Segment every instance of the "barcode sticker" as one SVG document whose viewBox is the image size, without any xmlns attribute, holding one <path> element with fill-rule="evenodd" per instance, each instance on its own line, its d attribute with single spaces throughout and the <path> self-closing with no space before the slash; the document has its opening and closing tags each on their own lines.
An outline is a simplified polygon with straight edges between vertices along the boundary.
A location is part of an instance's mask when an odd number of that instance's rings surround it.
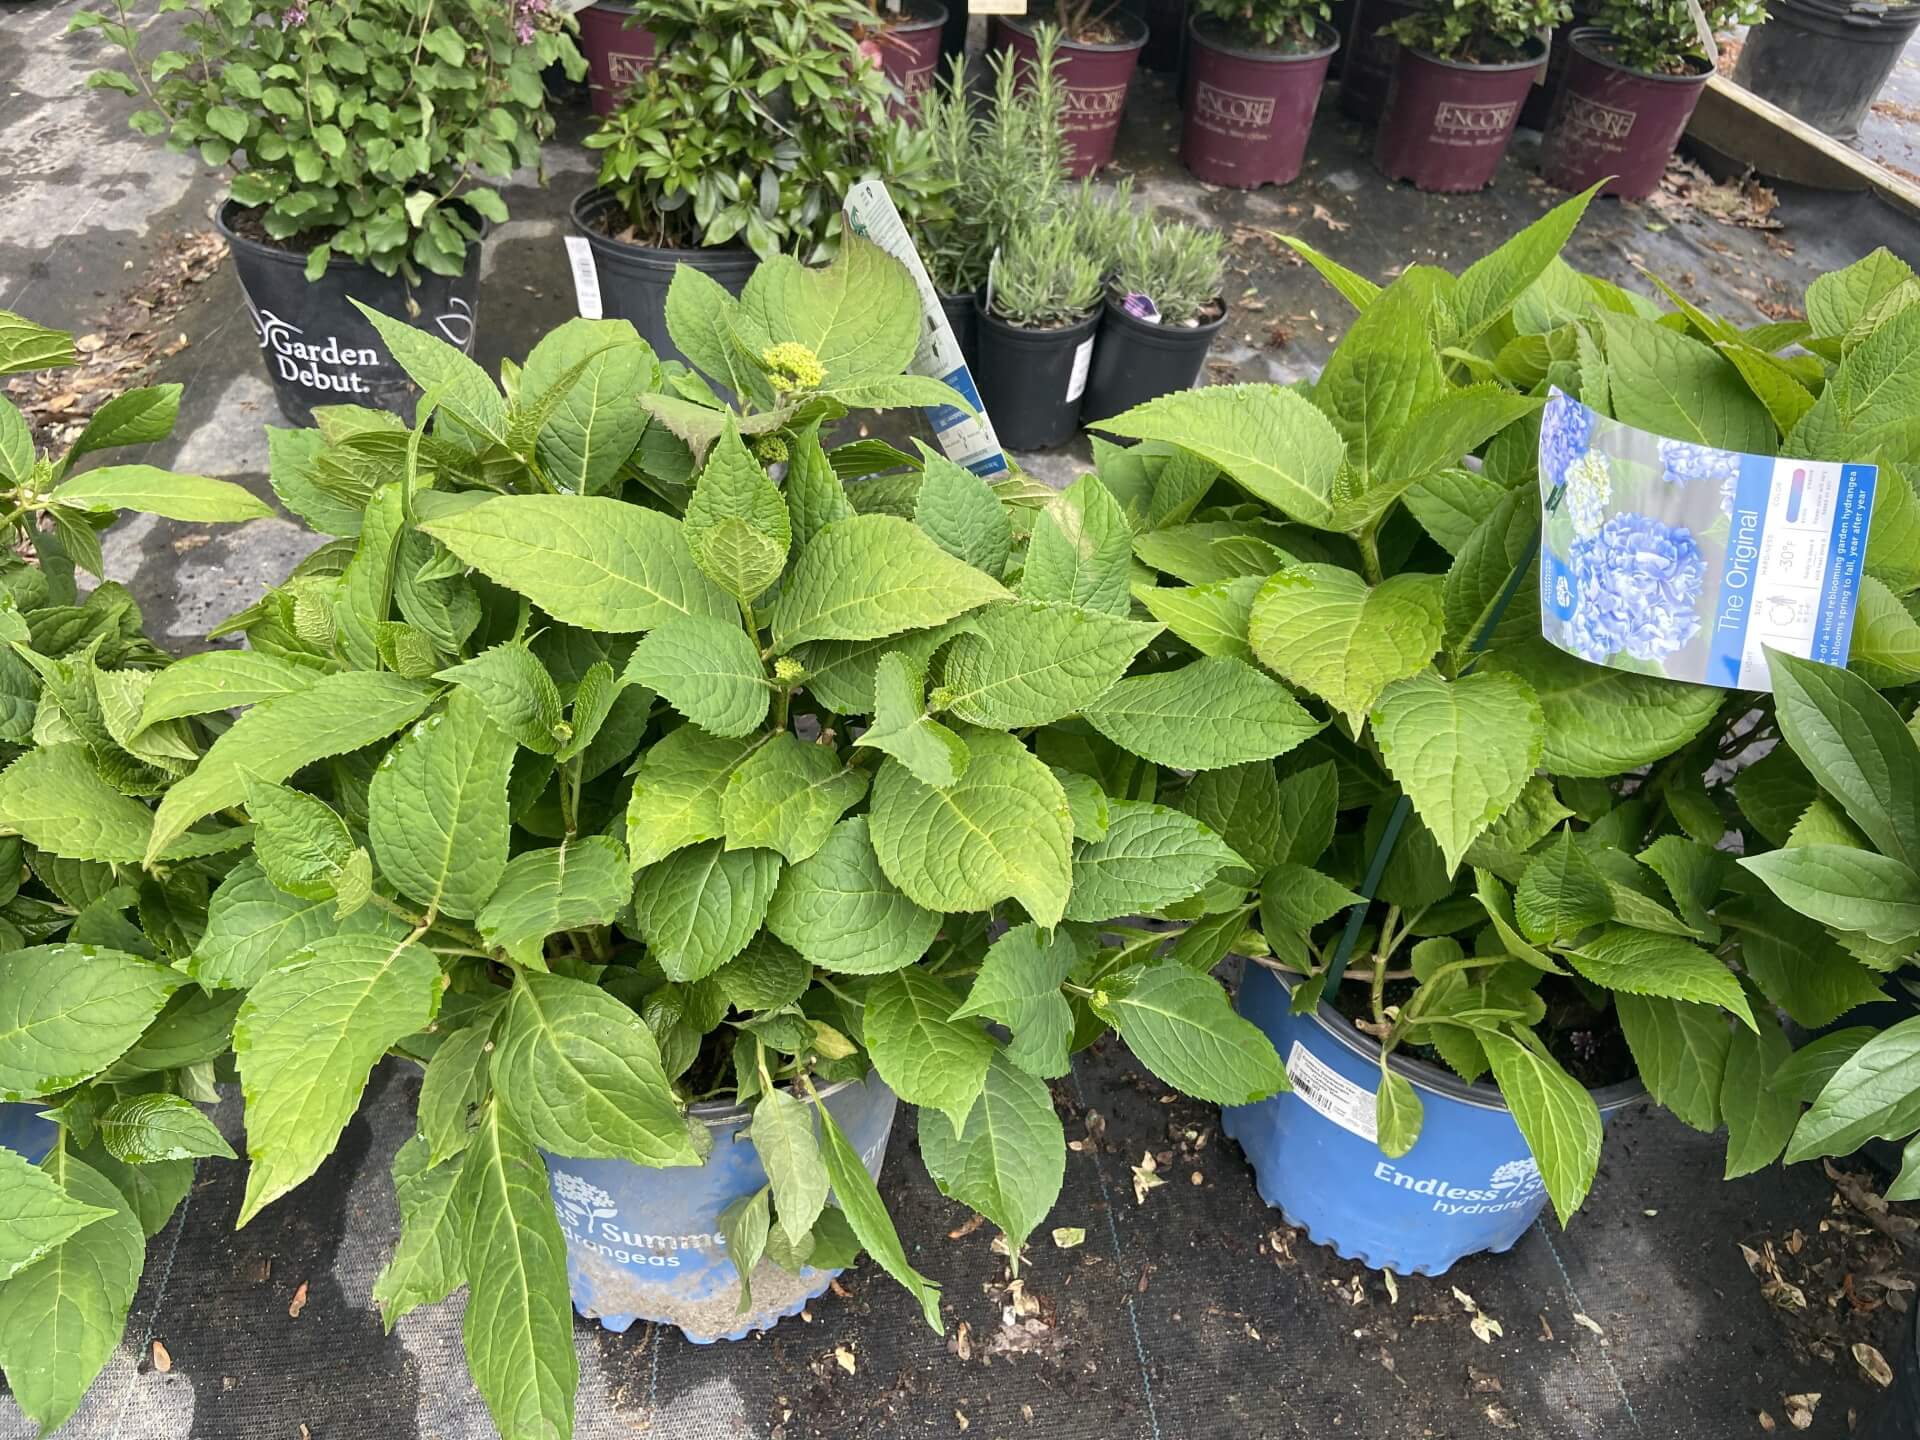
<svg viewBox="0 0 1920 1440">
<path fill-rule="evenodd" d="M 577 309 L 580 316 L 592 319 L 603 318 L 602 298 L 590 242 L 585 236 L 573 235 L 565 238 L 576 294 Z"/>
<path fill-rule="evenodd" d="M 1287 1058 L 1286 1067 L 1296 1096 L 1312 1109 L 1342 1128 L 1371 1143 L 1377 1143 L 1376 1104 L 1374 1093 L 1346 1078 L 1310 1052 L 1296 1039 Z"/>
<path fill-rule="evenodd" d="M 1095 341 L 1095 336 L 1089 336 L 1076 349 L 1066 396 L 1067 403 L 1078 401 L 1086 388 Z"/>
</svg>

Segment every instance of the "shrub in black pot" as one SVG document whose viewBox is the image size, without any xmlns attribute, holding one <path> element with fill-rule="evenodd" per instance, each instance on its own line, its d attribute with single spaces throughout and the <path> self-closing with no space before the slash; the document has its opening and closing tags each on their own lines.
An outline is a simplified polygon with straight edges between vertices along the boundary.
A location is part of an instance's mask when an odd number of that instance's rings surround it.
<svg viewBox="0 0 1920 1440">
<path fill-rule="evenodd" d="M 896 90 L 854 32 L 873 17 L 863 0 L 799 0 L 777 7 L 762 0 L 659 0 L 645 17 L 660 51 L 656 62 L 585 143 L 602 154 L 597 187 L 574 204 L 573 223 L 593 250 L 603 316 L 630 321 L 663 358 L 686 359 L 667 334 L 666 293 L 676 265 L 689 264 L 737 295 L 758 259 L 784 252 L 815 264 L 834 254 L 842 232 L 841 204 L 847 187 L 863 178 L 884 178 L 903 213 L 912 215 L 928 193 L 930 139 L 890 111 Z"/>
<path fill-rule="evenodd" d="M 1166 393 L 1191 388 L 1199 379 L 1209 348 L 1225 322 L 1227 311 L 1222 295 L 1224 240 L 1218 230 L 1203 230 L 1183 222 L 1164 223 L 1149 216 L 1137 216 L 1118 246 L 1082 409 L 1082 422 L 1088 424 L 1115 416 Z"/>
<path fill-rule="evenodd" d="M 406 412 L 418 392 L 349 298 L 366 301 L 468 350 L 475 334 L 480 242 L 488 224 L 507 220 L 506 204 L 491 184 L 538 162 L 541 142 L 553 128 L 540 75 L 555 62 L 576 80 L 586 74 L 569 18 L 533 0 L 480 0 L 452 9 L 421 0 L 281 0 L 265 5 L 197 9 L 170 51 L 146 52 L 130 0 L 113 0 L 113 13 L 79 12 L 70 28 L 97 31 L 124 53 L 122 63 L 94 74 L 92 84 L 144 98 L 131 126 L 232 172 L 229 195 L 216 220 L 230 244 L 282 414 L 297 424 L 309 424 L 315 405 L 353 403 Z"/>
<path fill-rule="evenodd" d="M 1015 451 L 1059 446 L 1073 436 L 1091 364 L 1103 285 L 1103 265 L 1087 247 L 1084 227 L 1074 210 L 1063 208 L 1039 221 L 1016 228 L 994 260 L 979 324 L 978 390 L 1001 443 Z"/>
<path fill-rule="evenodd" d="M 1907 0 L 1766 0 L 1769 23 L 1749 34 L 1732 77 L 1738 83 L 1836 138 L 1851 141 L 1920 24 L 1920 5 Z"/>
</svg>

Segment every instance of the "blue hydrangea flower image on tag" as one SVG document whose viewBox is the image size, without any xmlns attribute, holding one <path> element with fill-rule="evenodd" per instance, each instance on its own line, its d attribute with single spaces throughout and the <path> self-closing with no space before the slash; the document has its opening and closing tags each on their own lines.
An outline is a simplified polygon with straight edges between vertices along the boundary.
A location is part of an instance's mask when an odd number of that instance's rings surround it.
<svg viewBox="0 0 1920 1440">
<path fill-rule="evenodd" d="M 1539 449 L 1542 514 L 1541 624 L 1548 641 L 1593 663 L 1671 679 L 1748 690 L 1767 690 L 1766 647 L 1842 667 L 1847 660 L 1877 480 L 1876 466 L 1745 454 L 1649 433 L 1608 418 L 1555 388 L 1543 413 Z"/>
</svg>

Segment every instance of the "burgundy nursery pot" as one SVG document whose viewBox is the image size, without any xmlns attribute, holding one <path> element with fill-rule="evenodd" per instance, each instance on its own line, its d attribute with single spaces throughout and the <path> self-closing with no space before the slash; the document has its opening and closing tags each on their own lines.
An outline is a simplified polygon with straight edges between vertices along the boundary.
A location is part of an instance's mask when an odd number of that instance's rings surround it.
<svg viewBox="0 0 1920 1440">
<path fill-rule="evenodd" d="M 611 114 L 629 88 L 652 67 L 657 53 L 654 36 L 646 29 L 626 24 L 637 12 L 637 7 L 614 0 L 600 0 L 579 12 L 582 49 L 588 62 L 591 105 L 597 115 Z"/>
<path fill-rule="evenodd" d="M 1357 0 L 1344 48 L 1340 98 L 1341 111 L 1351 118 L 1376 123 L 1384 112 L 1400 47 L 1396 41 L 1376 33 L 1383 26 L 1421 11 L 1419 0 Z"/>
<path fill-rule="evenodd" d="M 1532 89 L 1522 108 L 1519 121 L 1520 126 L 1544 131 L 1561 88 L 1572 52 L 1571 39 L 1574 32 L 1591 24 L 1588 0 L 1578 0 L 1572 7 L 1572 18 L 1554 26 L 1541 82 Z"/>
<path fill-rule="evenodd" d="M 1375 146 L 1375 164 L 1390 180 L 1409 179 L 1423 191 L 1453 193 L 1478 191 L 1491 182 L 1511 141 L 1520 109 L 1541 68 L 1542 54 L 1500 65 L 1476 65 L 1443 60 L 1425 53 L 1403 48 L 1398 59 L 1387 109 Z"/>
<path fill-rule="evenodd" d="M 1612 175 L 1602 194 L 1639 200 L 1658 191 L 1668 164 L 1712 73 L 1703 60 L 1697 73 L 1674 77 L 1628 69 L 1607 56 L 1607 32 L 1588 26 L 1572 36 L 1572 57 L 1542 143 L 1542 174 L 1549 183 L 1564 190 L 1581 191 Z"/>
<path fill-rule="evenodd" d="M 941 59 L 943 33 L 948 13 L 946 7 L 935 0 L 904 0 L 898 17 L 869 41 L 877 49 L 882 72 L 901 92 L 905 103 L 896 108 L 910 109 L 916 96 L 930 84 Z"/>
<path fill-rule="evenodd" d="M 1188 170 L 1204 182 L 1241 188 L 1290 182 L 1300 174 L 1320 94 L 1332 58 L 1340 43 L 1337 34 L 1322 32 L 1323 48 L 1297 55 L 1236 48 L 1207 34 L 1197 17 L 1191 23 L 1190 64 L 1180 158 Z"/>
<path fill-rule="evenodd" d="M 1058 54 L 1058 69 L 1065 92 L 1066 116 L 1063 127 L 1071 145 L 1070 175 L 1080 179 L 1107 165 L 1113 156 L 1128 89 L 1148 33 L 1144 21 L 1124 11 L 1114 10 L 1106 17 L 1111 23 L 1136 33 L 1128 41 L 1098 45 L 1062 40 Z M 1038 57 L 1032 30 L 1035 17 L 996 17 L 998 44 L 1031 63 Z"/>
</svg>

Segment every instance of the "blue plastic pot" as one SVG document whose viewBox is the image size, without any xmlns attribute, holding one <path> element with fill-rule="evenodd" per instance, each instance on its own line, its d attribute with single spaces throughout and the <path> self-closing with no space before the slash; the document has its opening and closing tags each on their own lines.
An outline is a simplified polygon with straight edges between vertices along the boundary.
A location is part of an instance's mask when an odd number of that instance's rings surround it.
<svg viewBox="0 0 1920 1440">
<path fill-rule="evenodd" d="M 50 1151 L 57 1135 L 56 1123 L 41 1117 L 44 1106 L 41 1102 L 0 1103 L 0 1146 L 20 1154 L 31 1163 L 38 1164 Z"/>
<path fill-rule="evenodd" d="M 806 1268 L 795 1276 L 764 1261 L 753 1274 L 752 1309 L 740 1312 L 738 1280 L 718 1218 L 734 1201 L 753 1196 L 768 1180 L 746 1131 L 750 1114 L 736 1105 L 705 1104 L 692 1107 L 691 1114 L 710 1128 L 714 1148 L 704 1166 L 654 1169 L 619 1160 L 588 1160 L 546 1155 L 551 1189 L 566 1241 L 572 1297 L 577 1313 L 619 1333 L 638 1320 L 675 1325 L 694 1344 L 740 1339 L 799 1312 L 841 1272 Z M 825 1104 L 874 1177 L 880 1174 L 897 1098 L 874 1071 L 864 1081 L 840 1083 L 820 1091 Z"/>
<path fill-rule="evenodd" d="M 1405 1156 L 1390 1161 L 1376 1145 L 1372 1129 L 1380 1049 L 1324 1002 L 1309 1016 L 1290 1013 L 1290 985 L 1265 968 L 1248 964 L 1237 996 L 1240 1013 L 1266 1033 L 1287 1065 L 1294 1089 L 1254 1105 L 1224 1109 L 1223 1130 L 1248 1154 L 1261 1196 L 1310 1237 L 1346 1258 L 1401 1274 L 1441 1275 L 1466 1255 L 1507 1250 L 1517 1243 L 1549 1201 L 1531 1152 L 1495 1086 L 1466 1083 L 1436 1066 L 1396 1054 L 1388 1064 L 1418 1090 L 1425 1116 L 1419 1140 Z M 1604 1121 L 1646 1093 L 1636 1080 L 1593 1093 Z"/>
</svg>

